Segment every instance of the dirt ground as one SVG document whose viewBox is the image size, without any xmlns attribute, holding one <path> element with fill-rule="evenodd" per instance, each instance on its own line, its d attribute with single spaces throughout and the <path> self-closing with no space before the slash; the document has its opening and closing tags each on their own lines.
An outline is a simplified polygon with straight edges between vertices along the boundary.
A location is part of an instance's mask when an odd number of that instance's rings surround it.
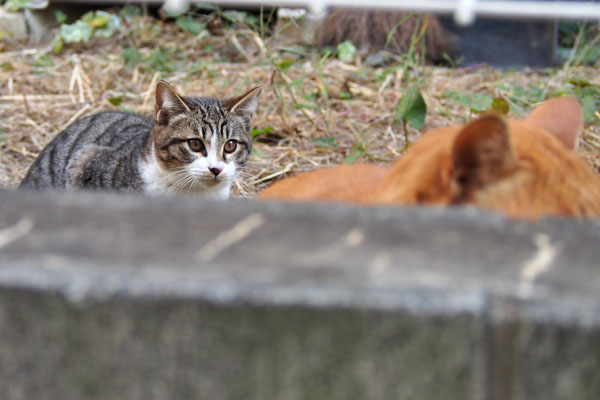
<svg viewBox="0 0 600 400">
<path fill-rule="evenodd" d="M 0 187 L 15 188 L 35 157 L 51 139 L 75 119 L 104 110 L 127 110 L 151 116 L 154 105 L 154 87 L 158 79 L 166 79 L 184 95 L 226 97 L 237 95 L 255 85 L 263 85 L 258 113 L 253 122 L 255 138 L 253 154 L 248 166 L 234 187 L 238 196 L 251 197 L 268 184 L 287 174 L 348 162 L 357 159 L 386 164 L 401 156 L 405 146 L 403 124 L 396 120 L 396 105 L 409 84 L 418 83 L 427 107 L 427 117 L 423 131 L 468 120 L 474 114 L 455 96 L 481 94 L 504 99 L 510 106 L 510 116 L 520 117 L 545 98 L 560 94 L 580 94 L 587 88 L 600 87 L 600 67 L 559 67 L 541 70 L 498 70 L 484 65 L 462 68 L 425 66 L 398 58 L 396 63 L 377 68 L 362 66 L 360 56 L 346 62 L 299 46 L 281 46 L 271 39 L 245 28 L 231 29 L 215 34 L 206 30 L 196 36 L 184 31 L 174 23 L 147 17 L 137 17 L 126 30 L 110 38 L 93 38 L 87 43 L 66 45 L 60 53 L 53 52 L 52 44 L 4 43 L 0 58 Z M 597 170 L 600 166 L 600 115 L 597 111 L 586 126 L 580 152 Z M 125 51 L 134 47 L 143 58 L 138 65 L 126 65 Z M 413 142 L 422 134 L 409 126 L 408 139 Z"/>
</svg>

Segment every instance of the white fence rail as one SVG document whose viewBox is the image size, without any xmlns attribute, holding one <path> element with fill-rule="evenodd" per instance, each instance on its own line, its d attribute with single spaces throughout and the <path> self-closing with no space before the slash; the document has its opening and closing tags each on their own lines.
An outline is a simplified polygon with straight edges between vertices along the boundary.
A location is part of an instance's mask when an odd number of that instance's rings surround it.
<svg viewBox="0 0 600 400">
<path fill-rule="evenodd" d="M 454 14 L 456 21 L 461 24 L 471 24 L 476 16 L 488 16 L 516 18 L 591 20 L 600 21 L 600 4 L 588 1 L 526 1 L 504 0 L 366 0 L 212 0 L 211 3 L 239 6 L 258 6 L 262 5 L 284 7 L 307 7 L 314 13 L 319 14 L 329 7 L 361 8 L 399 10 Z M 172 10 L 180 10 L 186 8 L 190 0 L 166 0 L 165 8 Z"/>
</svg>

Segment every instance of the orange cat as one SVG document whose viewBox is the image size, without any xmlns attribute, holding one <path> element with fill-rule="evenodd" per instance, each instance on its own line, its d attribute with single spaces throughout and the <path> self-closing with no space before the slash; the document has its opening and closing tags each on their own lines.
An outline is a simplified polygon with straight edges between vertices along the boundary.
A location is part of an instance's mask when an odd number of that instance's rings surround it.
<svg viewBox="0 0 600 400">
<path fill-rule="evenodd" d="M 505 120 L 500 116 L 488 115 L 463 125 L 440 129 L 427 133 L 417 142 L 392 166 L 388 168 L 365 164 L 360 164 L 313 171 L 280 181 L 263 191 L 257 198 L 306 201 L 310 200 L 359 204 L 388 204 L 403 205 L 426 204 L 443 205 L 470 204 L 516 217 L 535 218 L 546 215 L 589 217 L 600 215 L 600 179 L 574 151 L 583 128 L 582 108 L 574 98 L 562 97 L 547 101 L 538 107 L 524 120 Z"/>
</svg>

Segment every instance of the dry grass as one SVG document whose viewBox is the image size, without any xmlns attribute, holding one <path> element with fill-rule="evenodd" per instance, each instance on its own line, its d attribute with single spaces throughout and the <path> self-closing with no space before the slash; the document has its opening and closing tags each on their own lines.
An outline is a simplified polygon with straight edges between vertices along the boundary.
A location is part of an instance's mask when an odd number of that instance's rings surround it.
<svg viewBox="0 0 600 400">
<path fill-rule="evenodd" d="M 484 66 L 472 68 L 446 68 L 411 65 L 409 69 L 397 68 L 380 69 L 364 68 L 359 63 L 347 64 L 332 58 L 319 63 L 318 54 L 294 58 L 294 53 L 278 48 L 252 31 L 240 29 L 227 31 L 224 36 L 213 36 L 206 32 L 196 37 L 181 31 L 173 24 L 147 20 L 135 30 L 111 39 L 95 39 L 84 45 L 72 45 L 56 55 L 45 45 L 10 44 L 0 56 L 0 187 L 15 188 L 33 159 L 52 138 L 76 118 L 103 110 L 125 109 L 151 116 L 154 104 L 153 89 L 158 77 L 166 79 L 186 95 L 227 97 L 237 94 L 258 83 L 264 87 L 254 125 L 257 129 L 273 128 L 270 133 L 258 136 L 254 146 L 255 152 L 236 190 L 239 195 L 249 197 L 274 180 L 290 173 L 339 164 L 359 145 L 365 148 L 363 159 L 386 164 L 399 157 L 404 147 L 404 134 L 401 123 L 395 123 L 395 106 L 403 91 L 403 82 L 417 78 L 422 82 L 422 92 L 428 106 L 428 115 L 425 130 L 466 121 L 469 117 L 469 110 L 444 96 L 445 90 L 454 90 L 465 94 L 480 93 L 517 97 L 510 88 L 534 86 L 553 92 L 565 86 L 572 75 L 584 77 L 592 84 L 600 85 L 599 68 L 581 68 L 565 71 L 558 69 L 551 73 L 526 70 L 507 72 Z M 146 55 L 159 46 L 172 50 L 178 47 L 176 70 L 162 74 L 143 68 L 128 70 L 120 57 L 121 52 L 133 42 Z M 600 128 L 596 124 L 587 127 L 580 149 L 597 170 L 600 166 Z M 158 37 L 144 31 L 151 23 L 161 29 Z M 525 110 L 534 105 L 525 97 L 517 101 Z M 108 102 L 109 98 L 120 98 L 123 102 L 117 107 Z M 277 64 L 284 60 L 294 60 L 283 70 Z M 409 131 L 411 140 L 416 140 L 421 133 Z"/>
</svg>

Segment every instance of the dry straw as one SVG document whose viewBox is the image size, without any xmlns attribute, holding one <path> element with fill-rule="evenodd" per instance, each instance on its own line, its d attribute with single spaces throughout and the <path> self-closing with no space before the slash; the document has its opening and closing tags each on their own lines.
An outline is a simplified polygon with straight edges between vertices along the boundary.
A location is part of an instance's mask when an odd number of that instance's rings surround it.
<svg viewBox="0 0 600 400">
<path fill-rule="evenodd" d="M 255 153 L 234 188 L 237 196 L 250 197 L 275 180 L 292 173 L 340 164 L 356 150 L 363 160 L 387 165 L 400 156 L 405 144 L 402 124 L 395 121 L 395 107 L 404 90 L 405 82 L 418 79 L 428 108 L 425 130 L 466 121 L 470 114 L 468 109 L 445 96 L 449 89 L 465 94 L 510 95 L 498 88 L 503 84 L 510 87 L 535 85 L 550 90 L 559 88 L 569 79 L 566 71 L 558 70 L 551 74 L 526 70 L 509 73 L 483 66 L 468 69 L 410 65 L 406 68 L 364 68 L 358 59 L 351 63 L 343 63 L 333 58 L 323 60 L 317 55 L 297 57 L 297 49 L 278 49 L 274 43 L 247 29 L 227 31 L 221 36 L 204 33 L 194 37 L 178 29 L 175 24 L 168 24 L 155 20 L 147 20 L 138 31 L 123 33 L 119 38 L 95 39 L 84 45 L 69 45 L 58 55 L 46 46 L 36 47 L 22 43 L 8 44 L 0 59 L 0 187 L 16 188 L 34 158 L 49 141 L 66 126 L 77 118 L 104 110 L 124 109 L 148 115 L 152 114 L 154 85 L 159 77 L 167 80 L 186 95 L 229 97 L 258 84 L 263 84 L 259 111 L 252 124 L 261 132 L 254 144 Z M 133 42 L 145 56 L 161 46 L 177 56 L 177 68 L 165 74 L 143 68 L 127 69 L 120 55 Z M 580 149 L 597 170 L 600 166 L 600 130 L 596 124 L 587 127 Z M 598 69 L 581 68 L 567 73 L 593 78 L 592 84 L 600 84 Z M 160 27 L 160 34 L 154 36 L 146 31 L 149 26 Z M 409 140 L 416 140 L 421 133 L 410 130 Z M 116 98 L 122 103 L 115 107 L 109 100 Z"/>
</svg>

